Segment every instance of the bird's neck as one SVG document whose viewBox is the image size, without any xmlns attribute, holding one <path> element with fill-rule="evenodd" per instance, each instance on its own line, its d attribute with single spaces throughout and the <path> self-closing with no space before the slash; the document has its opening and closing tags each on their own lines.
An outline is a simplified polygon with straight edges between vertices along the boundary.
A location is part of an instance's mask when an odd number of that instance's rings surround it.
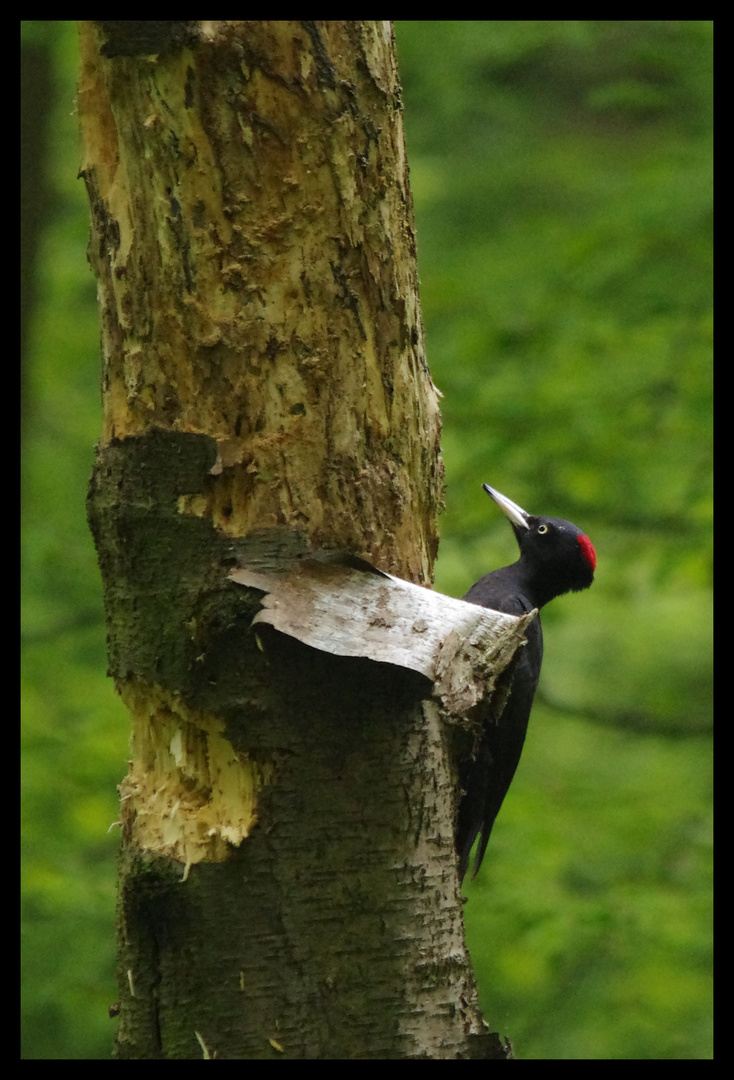
<svg viewBox="0 0 734 1080">
<path fill-rule="evenodd" d="M 550 586 L 542 578 L 537 567 L 533 569 L 521 557 L 513 566 L 518 583 L 519 589 L 530 602 L 532 606 L 539 609 L 565 590 L 555 587 L 556 583 Z"/>
</svg>

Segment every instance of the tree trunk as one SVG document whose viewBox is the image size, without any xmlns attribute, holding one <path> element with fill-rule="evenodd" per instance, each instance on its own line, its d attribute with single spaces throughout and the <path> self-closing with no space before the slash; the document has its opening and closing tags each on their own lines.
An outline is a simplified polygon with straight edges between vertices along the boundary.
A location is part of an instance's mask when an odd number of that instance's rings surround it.
<svg viewBox="0 0 734 1080">
<path fill-rule="evenodd" d="M 89 515 L 104 580 L 110 672 L 132 718 L 131 762 L 121 789 L 122 842 L 119 889 L 120 1057 L 181 1058 L 488 1056 L 497 1048 L 481 1020 L 463 935 L 453 842 L 454 785 L 448 731 L 425 702 L 425 678 L 387 664 L 321 653 L 266 626 L 251 628 L 260 594 L 234 584 L 227 575 L 236 562 L 271 570 L 323 549 L 346 551 L 413 582 L 431 583 L 441 485 L 438 406 L 424 357 L 411 205 L 391 26 L 385 22 L 82 22 L 79 108 L 92 219 L 90 259 L 97 277 L 102 321 L 102 432 L 89 494 Z"/>
</svg>

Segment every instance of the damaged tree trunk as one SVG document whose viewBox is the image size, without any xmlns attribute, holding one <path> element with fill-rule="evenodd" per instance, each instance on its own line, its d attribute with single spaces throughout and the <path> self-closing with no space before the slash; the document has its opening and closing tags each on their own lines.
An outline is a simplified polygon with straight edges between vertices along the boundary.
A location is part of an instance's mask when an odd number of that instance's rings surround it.
<svg viewBox="0 0 734 1080">
<path fill-rule="evenodd" d="M 427 674 L 359 654 L 333 654 L 276 628 L 252 624 L 265 588 L 236 584 L 237 565 L 258 574 L 280 572 L 328 552 L 346 552 L 413 583 L 430 584 L 437 541 L 435 517 L 440 500 L 439 411 L 423 353 L 412 216 L 392 30 L 380 22 L 134 22 L 82 23 L 79 105 L 92 224 L 89 254 L 98 282 L 102 323 L 102 430 L 89 496 L 89 515 L 104 581 L 110 672 L 132 718 L 130 770 L 121 787 L 122 840 L 118 913 L 120 1008 L 117 1054 L 125 1058 L 460 1057 L 502 1054 L 480 1017 L 464 940 L 453 842 L 456 729 L 442 721 Z"/>
</svg>

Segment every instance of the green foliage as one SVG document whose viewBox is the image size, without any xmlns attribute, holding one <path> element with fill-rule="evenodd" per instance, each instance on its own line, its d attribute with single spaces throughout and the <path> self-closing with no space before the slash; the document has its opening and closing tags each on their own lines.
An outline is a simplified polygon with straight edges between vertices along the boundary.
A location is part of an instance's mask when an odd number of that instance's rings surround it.
<svg viewBox="0 0 734 1080">
<path fill-rule="evenodd" d="M 120 815 L 116 787 L 125 771 L 130 724 L 106 677 L 105 635 L 99 574 L 85 515 L 86 488 L 100 427 L 99 338 L 95 283 L 86 262 L 88 216 L 83 185 L 78 179 L 79 143 L 74 107 L 77 49 L 74 23 L 25 23 L 22 38 L 48 48 L 57 91 L 45 127 L 37 134 L 48 141 L 48 208 L 36 270 L 38 301 L 29 331 L 30 349 L 24 360 L 22 556 L 22 881 L 23 1027 L 21 1051 L 24 1058 L 110 1057 L 113 1030 L 106 1010 L 116 998 L 114 920 L 118 830 L 107 831 Z"/>
<path fill-rule="evenodd" d="M 467 930 L 488 1021 L 514 1041 L 518 1057 L 704 1058 L 710 1055 L 711 369 L 711 23 L 700 21 L 527 21 L 398 23 L 397 27 L 429 361 L 443 398 L 447 502 L 436 584 L 456 596 L 482 573 L 514 558 L 512 534 L 479 487 L 488 481 L 530 510 L 569 517 L 591 534 L 600 560 L 592 591 L 559 599 L 546 614 L 546 661 L 525 755 L 476 882 L 468 885 Z M 128 721 L 107 680 L 100 582 L 83 508 L 99 425 L 99 353 L 95 285 L 86 263 L 87 218 L 74 113 L 76 43 L 73 23 L 23 23 L 23 39 L 51 48 L 57 89 L 48 130 L 51 201 L 38 268 L 39 295 L 27 361 L 23 458 L 23 871 L 24 1057 L 107 1057 L 113 1036 L 106 1008 L 116 998 L 113 933 L 117 805 L 115 786 L 125 771 Z"/>
<path fill-rule="evenodd" d="M 689 21 L 500 21 L 398 23 L 397 30 L 429 360 L 443 399 L 447 499 L 436 587 L 458 596 L 481 574 L 516 557 L 515 539 L 480 489 L 486 480 L 530 510 L 569 518 L 590 533 L 600 559 L 592 592 L 560 599 L 547 610 L 544 670 L 524 756 L 476 883 L 467 885 L 466 925 L 486 1014 L 493 1028 L 512 1037 L 519 1057 L 705 1058 L 711 1054 L 710 793 L 711 657 L 711 323 L 711 23 Z"/>
</svg>

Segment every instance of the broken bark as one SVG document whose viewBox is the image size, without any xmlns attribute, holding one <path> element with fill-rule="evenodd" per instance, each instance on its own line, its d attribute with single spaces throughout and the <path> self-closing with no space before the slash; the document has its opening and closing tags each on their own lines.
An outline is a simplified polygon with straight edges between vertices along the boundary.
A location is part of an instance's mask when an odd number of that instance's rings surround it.
<svg viewBox="0 0 734 1080">
<path fill-rule="evenodd" d="M 361 567 L 340 565 L 332 560 L 306 559 L 289 570 L 269 573 L 241 567 L 230 572 L 231 581 L 263 592 L 262 608 L 252 623 L 266 623 L 308 645 L 333 655 L 360 657 L 405 668 L 420 673 L 434 684 L 433 693 L 447 717 L 460 721 L 481 701 L 491 699 L 497 680 L 524 641 L 524 631 L 538 611 L 518 617 L 482 608 L 423 588 L 380 571 L 363 562 Z"/>
</svg>

